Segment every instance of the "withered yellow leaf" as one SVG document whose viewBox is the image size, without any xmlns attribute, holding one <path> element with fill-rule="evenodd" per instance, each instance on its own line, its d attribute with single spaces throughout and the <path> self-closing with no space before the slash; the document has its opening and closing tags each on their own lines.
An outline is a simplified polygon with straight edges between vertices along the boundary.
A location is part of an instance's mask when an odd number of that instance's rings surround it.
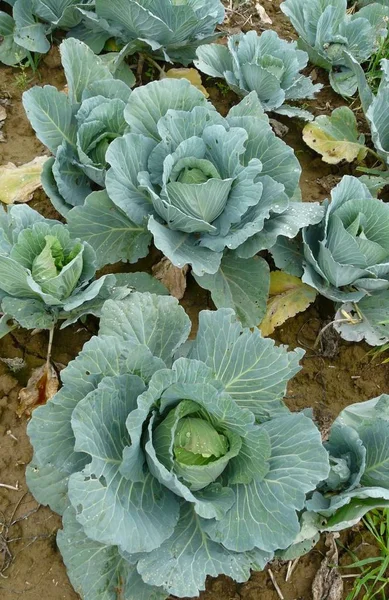
<svg viewBox="0 0 389 600">
<path fill-rule="evenodd" d="M 263 336 L 267 336 L 274 332 L 275 328 L 281 325 L 288 319 L 303 311 L 315 300 L 317 293 L 315 289 L 302 282 L 299 278 L 280 271 L 270 272 L 270 288 L 269 297 L 266 314 L 259 327 Z"/>
<path fill-rule="evenodd" d="M 41 175 L 44 163 L 48 160 L 49 156 L 41 156 L 35 158 L 30 162 L 17 167 L 13 162 L 0 167 L 0 201 L 6 204 L 12 204 L 16 202 L 27 202 L 32 199 L 34 191 L 41 186 Z"/>
<path fill-rule="evenodd" d="M 166 72 L 165 76 L 169 78 L 180 79 L 187 79 L 192 85 L 196 87 L 208 98 L 209 96 L 208 92 L 202 84 L 200 73 L 196 69 L 192 68 L 172 68 Z"/>
<path fill-rule="evenodd" d="M 351 163 L 356 160 L 360 162 L 366 157 L 368 149 L 364 144 L 364 136 L 359 134 L 357 126 L 357 122 L 354 113 L 347 107 L 341 107 L 334 110 L 330 116 L 323 115 L 316 118 L 313 122 L 309 123 L 304 127 L 303 134 L 303 139 L 307 145 L 321 155 L 324 161 L 330 164 L 337 164 L 343 160 Z"/>
</svg>

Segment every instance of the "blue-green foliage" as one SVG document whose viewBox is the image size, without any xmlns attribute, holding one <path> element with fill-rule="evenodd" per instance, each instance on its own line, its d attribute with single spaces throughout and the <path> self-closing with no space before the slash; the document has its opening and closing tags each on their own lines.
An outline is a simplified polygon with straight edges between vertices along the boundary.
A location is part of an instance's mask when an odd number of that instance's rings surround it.
<svg viewBox="0 0 389 600">
<path fill-rule="evenodd" d="M 91 5 L 80 10 L 83 16 L 83 20 L 79 27 L 72 31 L 72 34 L 87 42 L 96 52 L 100 52 L 105 42 L 110 38 L 114 38 L 121 49 L 121 56 L 142 52 L 169 62 L 176 62 L 188 65 L 195 57 L 195 50 L 201 44 L 210 42 L 216 38 L 215 27 L 224 20 L 224 6 L 219 0 L 95 0 Z"/>
<path fill-rule="evenodd" d="M 367 61 L 376 50 L 382 37 L 387 36 L 387 26 L 386 22 L 389 15 L 389 8 L 377 3 L 370 4 L 355 12 L 347 12 L 347 0 L 309 0 L 286 0 L 281 5 L 282 10 L 290 19 L 299 36 L 299 46 L 308 53 L 311 62 L 330 71 L 330 82 L 335 91 L 344 96 L 352 96 L 357 88 L 357 82 L 353 71 L 349 68 L 344 56 L 344 51 L 349 52 L 359 64 Z"/>
<path fill-rule="evenodd" d="M 329 463 L 318 429 L 306 415 L 290 412 L 282 402 L 288 380 L 298 371 L 302 350 L 288 352 L 269 339 L 262 338 L 258 330 L 242 329 L 232 310 L 202 311 L 196 340 L 186 343 L 192 323 L 174 298 L 135 293 L 122 301 L 107 301 L 103 309 L 99 335 L 88 342 L 78 357 L 62 373 L 63 388 L 48 404 L 35 410 L 28 429 L 35 455 L 27 473 L 28 485 L 38 501 L 63 514 L 63 530 L 58 533 L 58 543 L 74 587 L 85 600 L 117 599 L 118 589 L 127 600 L 161 600 L 169 596 L 192 597 L 204 589 L 206 577 L 223 573 L 242 583 L 250 577 L 250 569 L 262 569 L 277 549 L 289 547 L 299 530 L 298 514 L 311 490 L 329 474 Z"/>
<path fill-rule="evenodd" d="M 89 0 L 6 0 L 13 8 L 13 17 L 0 10 L 0 34 L 2 38 L 0 45 L 0 61 L 8 65 L 13 65 L 17 64 L 26 58 L 30 52 L 43 54 L 48 52 L 51 44 L 50 35 L 55 29 L 70 30 L 81 22 L 82 16 L 78 9 L 83 5 L 90 5 Z"/>
<path fill-rule="evenodd" d="M 163 60 L 178 62 L 189 64 L 195 56 L 195 50 L 200 44 L 210 42 L 216 38 L 215 27 L 224 20 L 224 7 L 219 0 L 108 0 L 5 0 L 13 6 L 12 16 L 0 10 L 0 34 L 3 38 L 0 44 L 0 61 L 8 65 L 14 65 L 25 59 L 30 52 L 44 54 L 50 50 L 50 36 L 55 29 L 68 30 L 70 36 L 86 42 L 95 53 L 100 53 L 109 39 L 113 38 L 121 50 L 121 57 L 138 52 L 145 52 Z"/>
<path fill-rule="evenodd" d="M 198 48 L 195 64 L 201 71 L 213 77 L 223 77 L 230 88 L 243 97 L 252 91 L 256 92 L 265 111 L 274 111 L 287 116 L 296 116 L 309 120 L 313 118 L 309 112 L 290 105 L 285 102 L 314 98 L 315 93 L 322 88 L 321 84 L 313 84 L 312 80 L 300 73 L 308 64 L 308 53 L 298 49 L 296 42 L 288 42 L 279 38 L 276 32 L 268 30 L 259 35 L 255 31 L 234 35 L 228 38 L 227 46 L 216 44 L 205 45 Z"/>
<path fill-rule="evenodd" d="M 365 185 L 355 177 L 345 176 L 331 192 L 331 201 L 324 202 L 325 214 L 321 222 L 303 229 L 300 247 L 282 241 L 271 250 L 277 266 L 302 277 L 303 281 L 318 290 L 320 294 L 342 305 L 336 316 L 335 326 L 344 338 L 351 341 L 359 341 L 364 338 L 372 345 L 382 345 L 388 340 L 389 328 L 387 313 L 387 306 L 389 299 L 389 205 L 373 196 Z M 358 312 L 354 307 L 358 304 Z"/>
<path fill-rule="evenodd" d="M 156 280 L 146 273 L 136 273 L 112 275 L 105 275 L 96 280 L 96 255 L 89 243 L 72 238 L 67 227 L 58 221 L 45 218 L 27 205 L 11 206 L 7 212 L 0 207 L 0 307 L 4 314 L 0 321 L 0 338 L 19 325 L 28 329 L 50 329 L 60 320 L 64 328 L 87 314 L 100 315 L 103 304 L 109 298 L 126 298 L 134 289 L 162 294 L 167 294 L 166 288 Z"/>
<path fill-rule="evenodd" d="M 246 325 L 253 326 L 259 322 L 264 312 L 269 278 L 262 261 L 253 259 L 258 252 L 274 245 L 280 236 L 294 237 L 302 226 L 318 222 L 323 214 L 321 206 L 295 201 L 301 169 L 292 149 L 275 136 L 255 92 L 250 93 L 223 118 L 198 90 L 187 81 L 166 79 L 134 89 L 123 112 L 129 132 L 111 143 L 105 158 L 111 166 L 106 175 L 106 192 L 98 192 L 90 195 L 83 206 L 74 208 L 67 216 L 71 232 L 93 244 L 100 264 L 122 260 L 134 260 L 147 254 L 150 239 L 176 267 L 189 264 L 199 284 L 211 291 L 216 305 L 236 307 Z M 256 291 L 251 289 L 253 282 L 261 278 Z M 245 297 L 244 288 L 250 291 L 250 298 Z M 245 315 L 244 305 L 250 307 Z"/>
<path fill-rule="evenodd" d="M 131 91 L 130 87 L 135 81 L 132 73 L 126 65 L 116 63 L 117 55 L 105 55 L 104 59 L 96 56 L 84 43 L 74 39 L 68 39 L 61 44 L 60 49 L 67 82 L 67 93 L 57 90 L 54 86 L 34 87 L 23 94 L 23 104 L 27 115 L 39 139 L 56 157 L 46 163 L 42 178 L 43 187 L 57 210 L 65 216 L 72 207 L 83 203 L 86 197 L 93 189 L 104 185 L 106 167 L 105 153 L 112 140 L 126 132 L 128 128 L 124 116 L 124 110 Z"/>
</svg>

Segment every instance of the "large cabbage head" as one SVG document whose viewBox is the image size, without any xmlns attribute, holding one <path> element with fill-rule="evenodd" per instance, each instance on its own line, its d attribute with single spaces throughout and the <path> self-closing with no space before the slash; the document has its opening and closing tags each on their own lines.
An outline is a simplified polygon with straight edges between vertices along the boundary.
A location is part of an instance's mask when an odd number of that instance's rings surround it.
<svg viewBox="0 0 389 600">
<path fill-rule="evenodd" d="M 288 17 L 299 35 L 299 44 L 302 49 L 307 51 L 311 62 L 330 71 L 330 82 L 335 91 L 344 96 L 352 96 L 357 88 L 357 81 L 344 56 L 344 51 L 349 52 L 359 64 L 367 61 L 378 48 L 380 42 L 387 34 L 387 18 L 389 14 L 389 7 L 374 3 L 364 7 L 355 12 L 347 12 L 347 0 L 331 0 L 327 2 L 320 0 L 285 0 L 281 5 L 281 9 Z"/>
<path fill-rule="evenodd" d="M 27 115 L 39 139 L 56 157 L 46 163 L 42 179 L 43 186 L 57 210 L 65 216 L 70 208 L 83 203 L 86 197 L 92 190 L 101 188 L 104 184 L 106 167 L 105 155 L 108 147 L 113 140 L 127 131 L 128 127 L 123 115 L 126 104 L 131 93 L 129 85 L 135 81 L 130 70 L 124 65 L 116 69 L 114 56 L 106 55 L 104 60 L 98 57 L 81 41 L 70 38 L 62 43 L 60 47 L 62 61 L 67 81 L 67 92 L 59 91 L 54 86 L 34 87 L 23 94 L 23 104 Z M 119 77 L 123 77 L 127 82 L 122 81 Z"/>
<path fill-rule="evenodd" d="M 207 575 L 227 574 L 241 583 L 249 578 L 251 569 L 262 569 L 275 550 L 289 545 L 299 530 L 298 512 L 304 506 L 306 494 L 328 475 L 329 465 L 319 432 L 310 418 L 287 410 L 282 401 L 287 382 L 298 370 L 302 350 L 290 352 L 261 336 L 258 330 L 242 329 L 231 309 L 201 312 L 197 339 L 185 344 L 192 323 L 174 298 L 135 293 L 121 302 L 106 301 L 98 335 L 87 343 L 78 357 L 62 372 L 63 388 L 46 406 L 35 409 L 28 431 L 36 454 L 28 470 L 28 483 L 37 500 L 63 515 L 63 530 L 57 538 L 72 583 L 85 600 L 103 600 L 119 593 L 128 600 L 143 598 L 194 597 L 204 588 Z"/>
<path fill-rule="evenodd" d="M 313 118 L 308 112 L 286 104 L 287 101 L 291 101 L 314 98 L 315 93 L 321 89 L 321 84 L 314 85 L 311 79 L 300 72 L 307 66 L 308 56 L 306 52 L 298 49 L 296 42 L 288 42 L 279 38 L 276 32 L 268 30 L 259 35 L 254 31 L 234 35 L 228 38 L 227 46 L 216 44 L 205 45 L 198 48 L 195 64 L 201 71 L 213 77 L 223 77 L 231 89 L 240 95 L 244 96 L 250 92 L 255 91 L 265 111 L 272 111 L 291 116 L 298 116 L 308 119 Z"/>
<path fill-rule="evenodd" d="M 90 4 L 90 0 L 4 0 L 13 7 L 11 17 L 7 12 L 0 11 L 0 61 L 8 65 L 16 65 L 25 59 L 30 52 L 44 54 L 48 52 L 51 45 L 50 35 L 55 29 L 70 30 L 79 24 L 82 18 L 78 8 L 86 4 Z"/>
<path fill-rule="evenodd" d="M 122 56 L 139 52 L 151 54 L 156 58 L 169 62 L 188 64 L 195 58 L 195 50 L 201 44 L 210 42 L 219 36 L 215 32 L 216 26 L 224 21 L 224 6 L 219 0 L 95 0 L 92 6 L 80 10 L 83 16 L 83 23 L 72 33 L 90 44 L 99 53 L 108 39 L 113 37 L 122 48 Z"/>
<path fill-rule="evenodd" d="M 136 89 L 131 95 L 125 110 L 125 116 L 130 132 L 111 143 L 106 158 L 111 166 L 106 177 L 107 192 L 113 204 L 135 225 L 141 227 L 145 221 L 157 247 L 178 267 L 189 263 L 197 276 L 218 272 L 224 250 L 236 250 L 240 257 L 246 258 L 273 244 L 279 235 L 294 236 L 305 221 L 310 221 L 316 209 L 316 223 L 321 213 L 317 206 L 289 200 L 297 188 L 301 170 L 292 149 L 275 136 L 254 92 L 233 108 L 226 117 L 222 117 L 197 89 L 184 80 L 177 81 L 165 79 Z M 92 242 L 94 212 L 108 206 L 106 197 L 91 194 L 84 207 L 77 207 L 68 216 L 71 229 Z M 111 260 L 120 260 L 123 256 L 113 255 Z M 107 217 L 107 237 L 111 232 Z"/>
<path fill-rule="evenodd" d="M 389 288 L 389 205 L 373 197 L 366 186 L 353 177 L 346 176 L 332 192 L 331 201 L 326 207 L 326 213 L 321 223 L 303 229 L 304 263 L 304 271 L 303 280 L 329 299 L 342 302 L 357 302 L 364 297 Z"/>
</svg>

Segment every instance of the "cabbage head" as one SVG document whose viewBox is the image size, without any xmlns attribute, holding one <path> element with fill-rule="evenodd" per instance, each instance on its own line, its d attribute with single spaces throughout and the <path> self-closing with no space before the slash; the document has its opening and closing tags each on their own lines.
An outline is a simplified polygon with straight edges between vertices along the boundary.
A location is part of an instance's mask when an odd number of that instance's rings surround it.
<svg viewBox="0 0 389 600">
<path fill-rule="evenodd" d="M 328 457 L 314 422 L 301 413 L 291 413 L 282 402 L 288 380 L 299 370 L 300 348 L 290 353 L 255 330 L 242 329 L 231 309 L 201 312 L 196 340 L 187 342 L 192 323 L 173 297 L 135 293 L 121 301 L 108 300 L 104 305 L 99 334 L 86 343 L 78 357 L 61 373 L 63 387 L 50 402 L 34 411 L 27 430 L 34 448 L 34 458 L 27 470 L 28 485 L 37 500 L 63 515 L 63 529 L 56 538 L 72 583 L 84 600 L 101 600 L 119 596 L 131 600 L 197 596 L 205 586 L 206 577 L 223 573 L 242 583 L 249 578 L 251 569 L 263 569 L 276 549 L 288 547 L 300 529 L 297 512 L 303 508 L 307 494 L 329 475 Z"/>
<path fill-rule="evenodd" d="M 328 439 L 324 444 L 328 454 L 330 465 L 330 471 L 328 477 L 320 483 L 317 489 L 307 500 L 305 510 L 301 516 L 301 529 L 292 546 L 279 554 L 284 560 L 291 560 L 309 551 L 318 541 L 320 532 L 339 531 L 355 526 L 367 512 L 376 508 L 389 508 L 389 395 L 384 394 L 371 400 L 351 405 L 344 409 L 333 423 Z"/>
<path fill-rule="evenodd" d="M 106 151 L 112 141 L 127 131 L 128 127 L 123 115 L 126 103 L 131 93 L 129 85 L 134 83 L 133 75 L 126 65 L 116 66 L 116 55 L 105 55 L 104 59 L 97 57 L 83 42 L 70 38 L 61 44 L 60 51 L 67 81 L 67 94 L 50 85 L 42 87 L 35 86 L 23 94 L 23 104 L 27 115 L 38 138 L 56 156 L 46 163 L 42 178 L 43 187 L 57 210 L 64 216 L 73 207 L 83 203 L 87 195 L 94 189 L 100 189 L 104 184 L 106 167 L 105 156 Z"/>
<path fill-rule="evenodd" d="M 71 34 L 88 43 L 95 52 L 99 53 L 108 39 L 113 37 L 120 48 L 122 57 L 139 52 L 153 55 L 156 59 L 188 65 L 195 57 L 195 50 L 201 44 L 210 42 L 221 35 L 215 33 L 216 26 L 224 21 L 224 8 L 220 0 L 95 0 L 88 6 L 79 8 L 83 18 L 82 23 Z"/>
<path fill-rule="evenodd" d="M 389 7 L 374 3 L 364 7 L 355 12 L 347 12 L 347 0 L 330 0 L 326 2 L 319 0 L 285 0 L 281 5 L 281 9 L 288 17 L 299 35 L 299 46 L 308 53 L 311 62 L 329 71 L 331 85 L 336 92 L 344 96 L 351 96 L 356 92 L 357 86 L 356 78 L 345 59 L 344 52 L 350 53 L 358 63 L 366 62 L 378 48 L 380 42 L 387 34 L 387 18 L 389 14 Z"/>
<path fill-rule="evenodd" d="M 302 231 L 304 255 L 304 281 L 318 290 L 320 294 L 332 300 L 342 302 L 358 302 L 364 297 L 389 288 L 389 205 L 373 197 L 366 186 L 355 177 L 345 176 L 331 193 L 331 202 L 326 204 L 326 213 L 321 223 L 306 228 Z"/>
<path fill-rule="evenodd" d="M 227 46 L 216 44 L 200 46 L 197 50 L 196 67 L 208 75 L 215 77 L 223 77 L 230 88 L 242 97 L 252 91 L 256 92 L 264 110 L 271 111 L 284 115 L 300 117 L 310 121 L 313 117 L 309 112 L 287 104 L 285 102 L 314 98 L 315 93 L 322 88 L 321 84 L 313 84 L 312 80 L 301 73 L 308 63 L 308 53 L 298 49 L 296 42 L 288 42 L 279 38 L 275 31 L 268 30 L 259 35 L 254 31 L 234 35 L 228 38 Z"/>
<path fill-rule="evenodd" d="M 326 531 L 337 531 L 348 528 L 358 523 L 365 513 L 374 508 L 389 506 L 389 396 L 384 394 L 371 400 L 349 406 L 341 412 L 331 428 L 329 440 L 324 444 L 329 455 L 331 469 L 328 478 L 321 483 L 318 490 L 307 503 L 307 509 L 318 513 L 326 518 Z"/>
<path fill-rule="evenodd" d="M 61 319 L 64 326 L 74 322 L 80 317 L 89 313 L 98 315 L 106 298 L 115 291 L 116 279 L 113 275 L 105 276 L 95 281 L 96 265 L 95 252 L 89 244 L 71 237 L 66 226 L 57 221 L 44 218 L 38 213 L 26 205 L 9 207 L 8 212 L 0 208 L 0 306 L 4 315 L 1 320 L 0 338 L 17 325 L 30 329 L 50 329 Z M 119 292 L 131 293 L 120 288 Z"/>
<path fill-rule="evenodd" d="M 294 237 L 302 226 L 319 221 L 323 214 L 320 206 L 290 200 L 297 193 L 301 169 L 292 149 L 274 135 L 255 92 L 248 95 L 223 118 L 199 90 L 184 80 L 165 79 L 134 89 L 123 112 L 130 132 L 112 142 L 106 154 L 106 160 L 111 166 L 106 175 L 106 192 L 93 193 L 87 198 L 84 206 L 74 208 L 67 216 L 71 232 L 93 244 L 101 264 L 123 260 L 134 260 L 147 254 L 152 235 L 155 246 L 178 268 L 189 264 L 199 284 L 212 291 L 212 296 L 218 307 L 236 307 L 246 325 L 258 325 L 268 289 L 268 266 L 262 259 L 252 259 L 259 251 L 271 247 L 279 236 Z"/>
<path fill-rule="evenodd" d="M 10 66 L 18 64 L 33 53 L 44 54 L 48 52 L 51 46 L 50 35 L 55 29 L 70 30 L 81 22 L 82 16 L 77 7 L 90 4 L 90 0 L 4 0 L 13 7 L 12 16 L 0 10 L 0 61 Z"/>
</svg>

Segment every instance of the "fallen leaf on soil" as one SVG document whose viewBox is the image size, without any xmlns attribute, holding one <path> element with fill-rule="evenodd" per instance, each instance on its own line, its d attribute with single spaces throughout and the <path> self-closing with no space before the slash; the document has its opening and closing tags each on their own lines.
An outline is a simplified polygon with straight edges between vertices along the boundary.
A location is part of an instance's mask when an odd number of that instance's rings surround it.
<svg viewBox="0 0 389 600">
<path fill-rule="evenodd" d="M 188 265 L 186 265 L 182 268 L 175 267 L 165 256 L 161 261 L 152 267 L 152 270 L 154 277 L 163 283 L 169 291 L 171 295 L 180 300 L 184 295 L 186 288 L 186 276 L 188 269 Z"/>
<path fill-rule="evenodd" d="M 5 136 L 2 130 L 3 127 L 6 119 L 7 117 L 7 113 L 6 109 L 4 105 L 0 104 L 0 142 L 5 142 L 6 140 Z"/>
<path fill-rule="evenodd" d="M 278 137 L 282 138 L 286 136 L 286 135 L 289 131 L 289 127 L 285 125 L 279 121 L 275 119 L 269 119 L 270 124 L 272 127 L 274 132 Z"/>
<path fill-rule="evenodd" d="M 328 193 L 330 193 L 335 186 L 340 182 L 341 178 L 340 176 L 332 175 L 334 174 L 331 174 L 324 176 L 316 180 L 319 185 Z"/>
<path fill-rule="evenodd" d="M 343 581 L 337 570 L 338 560 L 338 551 L 335 539 L 340 535 L 331 533 L 326 535 L 326 546 L 329 548 L 314 579 L 312 587 L 313 600 L 343 600 Z"/>
<path fill-rule="evenodd" d="M 264 23 L 268 24 L 272 24 L 272 19 L 271 19 L 262 5 L 258 3 L 256 3 L 255 7 L 258 13 L 260 20 Z"/>
<path fill-rule="evenodd" d="M 337 164 L 343 160 L 352 163 L 355 159 L 359 162 L 365 158 L 368 150 L 364 143 L 364 136 L 359 134 L 357 126 L 357 122 L 354 113 L 347 107 L 341 107 L 334 110 L 330 116 L 322 115 L 316 118 L 314 122 L 308 123 L 303 130 L 303 138 L 306 144 L 322 156 L 323 161 L 332 164 Z"/>
<path fill-rule="evenodd" d="M 191 84 L 197 88 L 208 98 L 209 96 L 208 92 L 202 84 L 200 73 L 196 69 L 192 68 L 172 68 L 165 73 L 161 78 L 168 77 L 166 78 L 181 79 L 187 79 Z"/>
<path fill-rule="evenodd" d="M 12 372 L 16 372 L 25 368 L 26 367 L 26 363 L 23 359 L 19 357 L 11 358 L 4 358 L 0 357 L 0 361 L 6 365 Z"/>
<path fill-rule="evenodd" d="M 30 162 L 17 167 L 13 162 L 0 167 L 0 201 L 6 204 L 12 204 L 16 202 L 29 202 L 33 197 L 33 192 L 41 186 L 41 175 L 44 163 L 48 160 L 48 156 L 41 156 L 35 158 Z"/>
<path fill-rule="evenodd" d="M 266 314 L 259 327 L 263 336 L 268 336 L 280 325 L 288 319 L 305 310 L 315 299 L 317 294 L 316 290 L 304 283 L 299 278 L 280 271 L 270 272 L 270 284 L 269 297 Z"/>
<path fill-rule="evenodd" d="M 36 406 L 44 404 L 54 396 L 58 390 L 59 386 L 59 382 L 57 374 L 51 363 L 48 367 L 46 364 L 33 370 L 26 387 L 21 389 L 19 393 L 19 400 L 20 404 L 16 411 L 18 418 L 25 414 L 29 416 Z"/>
</svg>

